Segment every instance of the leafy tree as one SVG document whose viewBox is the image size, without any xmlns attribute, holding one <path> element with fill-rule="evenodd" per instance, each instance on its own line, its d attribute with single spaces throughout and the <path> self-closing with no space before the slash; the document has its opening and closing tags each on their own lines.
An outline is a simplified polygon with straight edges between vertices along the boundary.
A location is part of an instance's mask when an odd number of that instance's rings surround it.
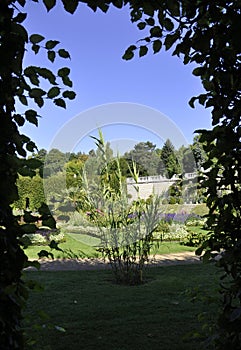
<svg viewBox="0 0 241 350">
<path fill-rule="evenodd" d="M 207 155 L 204 150 L 203 145 L 200 141 L 200 135 L 196 135 L 194 138 L 193 142 L 192 147 L 191 146 L 192 151 L 196 164 L 196 166 L 197 170 L 201 170 L 201 168 L 205 161 L 207 161 Z"/>
<path fill-rule="evenodd" d="M 192 147 L 189 147 L 184 151 L 183 156 L 183 172 L 186 173 L 191 173 L 196 171 L 197 169 L 196 163 L 192 149 Z"/>
<path fill-rule="evenodd" d="M 66 154 L 57 149 L 52 149 L 46 154 L 44 164 L 44 177 L 47 177 L 51 175 L 55 174 L 64 170 L 65 163 L 66 163 L 68 159 Z"/>
<path fill-rule="evenodd" d="M 125 153 L 124 157 L 130 160 L 135 162 L 138 166 L 139 174 L 140 176 L 155 175 L 157 174 L 157 168 L 159 159 L 155 151 L 156 145 L 155 145 L 149 141 L 145 142 L 141 142 L 135 145 L 133 150 L 130 151 Z"/>
<path fill-rule="evenodd" d="M 19 176 L 19 177 L 17 181 L 18 193 L 19 198 L 15 203 L 14 201 L 14 206 L 19 209 L 26 209 L 26 200 L 28 197 L 29 201 L 29 205 L 28 207 L 31 211 L 35 211 L 38 210 L 41 206 L 46 201 L 44 191 L 43 184 L 43 180 L 38 174 L 33 177 L 27 177 Z"/>
<path fill-rule="evenodd" d="M 66 181 L 67 187 L 80 187 L 82 182 L 81 180 L 84 166 L 84 162 L 79 158 L 73 158 L 73 156 L 72 155 L 72 160 L 70 160 L 65 164 L 66 174 Z"/>
<path fill-rule="evenodd" d="M 175 149 L 173 145 L 169 139 L 167 139 L 163 146 L 161 153 L 161 159 L 159 162 L 159 167 L 158 169 L 160 174 L 164 175 L 170 178 L 175 174 L 179 174 L 181 170 L 177 157 L 175 153 Z"/>
</svg>

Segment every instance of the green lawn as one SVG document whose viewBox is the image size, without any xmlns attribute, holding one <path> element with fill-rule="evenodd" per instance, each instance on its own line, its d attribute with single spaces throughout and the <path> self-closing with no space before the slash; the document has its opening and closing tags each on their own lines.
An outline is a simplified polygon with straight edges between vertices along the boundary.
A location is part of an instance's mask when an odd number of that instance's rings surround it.
<svg viewBox="0 0 241 350">
<path fill-rule="evenodd" d="M 95 242 L 97 245 L 97 242 L 93 241 L 94 239 L 88 236 L 83 235 L 75 233 L 66 233 L 66 242 L 58 246 L 66 252 L 64 253 L 57 251 L 53 251 L 54 257 L 57 258 L 76 257 L 81 257 L 85 256 L 90 257 L 96 257 L 101 255 L 97 252 L 94 246 Z M 161 254 L 176 253 L 188 251 L 195 251 L 195 248 L 191 247 L 188 247 L 181 245 L 177 242 L 161 242 L 159 247 L 153 246 L 152 254 Z M 37 259 L 38 257 L 37 253 L 43 249 L 49 251 L 51 251 L 48 246 L 29 246 L 25 251 L 29 258 L 30 259 Z"/>
<path fill-rule="evenodd" d="M 200 338 L 188 339 L 187 334 L 193 331 L 202 329 L 196 317 L 205 310 L 210 315 L 215 315 L 216 305 L 208 305 L 207 300 L 193 303 L 190 296 L 186 291 L 199 289 L 212 296 L 218 295 L 216 290 L 218 277 L 214 266 L 200 264 L 194 265 L 149 268 L 147 272 L 148 279 L 146 284 L 138 286 L 121 286 L 113 283 L 111 271 L 25 272 L 26 279 L 34 279 L 46 286 L 44 292 L 32 292 L 26 313 L 29 317 L 26 330 L 28 335 L 34 338 L 38 335 L 38 342 L 32 346 L 34 350 L 78 350 L 82 349 L 89 350 L 148 350 L 185 350 L 202 349 Z M 38 315 L 44 312 L 48 313 L 49 320 L 43 319 L 39 324 L 35 325 Z M 64 328 L 67 332 L 60 332 L 55 329 L 48 329 L 48 323 Z"/>
</svg>

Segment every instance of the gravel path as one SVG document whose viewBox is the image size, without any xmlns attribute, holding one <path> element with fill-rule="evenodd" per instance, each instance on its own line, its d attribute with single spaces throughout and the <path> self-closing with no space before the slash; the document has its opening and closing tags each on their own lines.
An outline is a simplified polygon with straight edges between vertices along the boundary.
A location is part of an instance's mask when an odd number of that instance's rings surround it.
<svg viewBox="0 0 241 350">
<path fill-rule="evenodd" d="M 102 259 L 96 259 L 71 259 L 63 260 L 59 259 L 53 260 L 40 260 L 41 267 L 41 271 L 63 271 L 86 270 L 108 269 L 110 268 L 109 264 Z M 156 257 L 151 257 L 149 263 L 148 261 L 148 266 L 163 266 L 183 264 L 198 263 L 200 262 L 200 258 L 196 256 L 194 252 L 187 252 L 183 253 L 172 254 L 158 255 L 154 256 Z M 34 268 L 30 267 L 25 270 L 37 270 Z"/>
</svg>

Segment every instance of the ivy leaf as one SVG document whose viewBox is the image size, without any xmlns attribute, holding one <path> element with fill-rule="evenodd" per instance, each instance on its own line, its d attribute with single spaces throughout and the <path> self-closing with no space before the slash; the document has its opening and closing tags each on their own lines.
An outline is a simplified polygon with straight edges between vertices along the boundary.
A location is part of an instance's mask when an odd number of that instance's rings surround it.
<svg viewBox="0 0 241 350">
<path fill-rule="evenodd" d="M 47 56 L 49 60 L 53 63 L 55 59 L 56 55 L 55 51 L 50 50 L 47 52 Z"/>
<path fill-rule="evenodd" d="M 33 98 L 37 97 L 41 97 L 45 95 L 46 93 L 45 91 L 39 88 L 34 88 L 30 90 L 29 95 L 29 96 Z"/>
<path fill-rule="evenodd" d="M 35 97 L 34 100 L 37 105 L 41 108 L 44 104 L 44 101 L 42 97 Z"/>
<path fill-rule="evenodd" d="M 68 91 L 64 91 L 62 95 L 63 95 L 64 98 L 67 98 L 71 100 L 75 99 L 76 95 L 77 94 L 73 91 L 70 91 L 66 90 Z"/>
<path fill-rule="evenodd" d="M 179 36 L 179 35 L 177 32 L 173 34 L 168 34 L 165 39 L 165 42 L 164 42 L 166 50 L 169 50 L 178 38 Z"/>
<path fill-rule="evenodd" d="M 174 29 L 174 25 L 170 18 L 165 18 L 164 22 L 163 23 L 163 24 L 166 29 L 166 30 L 171 31 Z"/>
<path fill-rule="evenodd" d="M 26 106 L 28 105 L 28 103 L 27 99 L 25 95 L 21 95 L 20 97 L 19 95 L 19 99 L 22 104 Z"/>
<path fill-rule="evenodd" d="M 49 69 L 45 68 L 37 68 L 37 72 L 45 79 L 47 79 L 51 84 L 55 85 L 56 83 L 56 78 L 55 76 Z"/>
<path fill-rule="evenodd" d="M 62 76 L 62 80 L 64 84 L 65 85 L 69 87 L 72 87 L 73 85 L 72 81 L 70 80 L 68 76 L 64 76 L 63 78 Z"/>
<path fill-rule="evenodd" d="M 62 2 L 66 11 L 72 14 L 75 12 L 78 6 L 78 2 L 79 4 L 78 0 L 62 0 Z"/>
<path fill-rule="evenodd" d="M 56 5 L 56 0 L 43 0 L 43 2 L 48 12 L 49 11 Z"/>
<path fill-rule="evenodd" d="M 71 70 L 67 67 L 64 67 L 58 70 L 58 76 L 60 77 L 64 77 L 69 75 L 70 71 Z"/>
<path fill-rule="evenodd" d="M 131 45 L 125 52 L 123 56 L 122 55 L 122 59 L 127 60 L 131 60 L 134 56 L 134 52 L 132 52 L 138 48 L 134 45 Z"/>
<path fill-rule="evenodd" d="M 44 40 L 45 39 L 42 35 L 38 34 L 32 34 L 29 39 L 32 44 L 36 44 Z"/>
<path fill-rule="evenodd" d="M 40 82 L 38 78 L 37 71 L 37 67 L 31 66 L 27 67 L 24 71 L 24 75 L 30 79 L 30 80 L 33 85 L 39 86 Z"/>
<path fill-rule="evenodd" d="M 146 27 L 146 23 L 145 22 L 141 22 L 137 24 L 138 28 L 141 30 L 142 30 Z"/>
<path fill-rule="evenodd" d="M 139 53 L 139 57 L 141 57 L 145 56 L 148 52 L 148 47 L 146 46 L 140 46 Z"/>
<path fill-rule="evenodd" d="M 26 120 L 31 123 L 37 126 L 38 126 L 37 112 L 33 110 L 27 110 L 25 113 Z"/>
<path fill-rule="evenodd" d="M 64 49 L 59 49 L 58 52 L 59 56 L 63 58 L 70 58 L 70 56 L 69 52 Z"/>
<path fill-rule="evenodd" d="M 33 44 L 32 47 L 31 47 L 35 54 L 37 54 L 39 52 L 40 48 L 40 46 L 35 44 Z"/>
<path fill-rule="evenodd" d="M 60 107 L 65 108 L 66 108 L 66 104 L 64 100 L 60 98 L 54 100 L 54 104 Z"/>
<path fill-rule="evenodd" d="M 45 47 L 46 49 L 50 50 L 54 48 L 54 47 L 60 43 L 59 41 L 55 40 L 50 40 L 46 42 Z"/>
<path fill-rule="evenodd" d="M 58 87 L 52 87 L 48 92 L 47 94 L 48 98 L 52 98 L 51 99 L 59 95 L 60 93 L 60 88 Z"/>
<path fill-rule="evenodd" d="M 152 37 L 162 37 L 162 29 L 158 26 L 156 26 L 150 29 L 151 38 Z"/>
<path fill-rule="evenodd" d="M 162 44 L 161 40 L 155 40 L 153 43 L 153 52 L 156 53 L 157 53 L 161 50 Z"/>
</svg>

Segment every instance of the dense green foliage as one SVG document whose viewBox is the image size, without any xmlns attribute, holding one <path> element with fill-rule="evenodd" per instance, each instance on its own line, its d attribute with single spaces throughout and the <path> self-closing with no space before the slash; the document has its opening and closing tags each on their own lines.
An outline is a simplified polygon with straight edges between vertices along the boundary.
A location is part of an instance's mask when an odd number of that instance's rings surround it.
<svg viewBox="0 0 241 350">
<path fill-rule="evenodd" d="M 20 176 L 17 182 L 19 200 L 15 201 L 14 206 L 19 209 L 26 209 L 26 198 L 29 198 L 29 208 L 32 210 L 37 210 L 43 202 L 63 202 L 69 194 L 73 200 L 78 199 L 81 192 L 83 171 L 85 171 L 88 181 L 94 184 L 100 175 L 102 166 L 100 162 L 100 151 L 92 149 L 88 154 L 79 152 L 77 153 L 64 153 L 57 149 L 53 149 L 48 152 L 42 149 L 33 154 L 29 159 L 40 160 L 42 163 L 39 168 L 39 174 L 31 178 Z M 188 147 L 183 146 L 176 151 L 171 144 L 169 154 L 166 150 L 169 146 L 170 142 L 169 140 L 164 144 L 162 149 L 157 149 L 155 145 L 148 141 L 137 143 L 134 148 L 117 159 L 113 157 L 113 151 L 108 141 L 106 144 L 106 151 L 108 155 L 108 166 L 109 172 L 113 173 L 118 169 L 118 163 L 124 180 L 127 177 L 131 177 L 131 171 L 133 171 L 133 160 L 135 163 L 139 176 L 144 176 L 161 174 L 169 178 L 176 174 L 183 172 L 196 172 L 203 162 L 203 158 L 196 160 L 194 156 L 197 143 L 197 139 L 195 136 L 193 144 Z M 171 187 L 168 195 L 169 200 L 172 204 L 181 202 L 183 197 L 184 187 L 190 187 L 189 180 L 185 182 L 181 182 Z M 196 192 L 191 195 L 190 190 L 185 196 L 194 202 L 197 197 Z M 201 143 L 198 147 L 199 151 L 203 153 Z M 56 211 L 56 217 L 62 214 Z M 44 171 L 44 178 L 39 177 Z M 194 187 L 197 181 L 194 177 Z M 70 190 L 66 194 L 66 187 Z M 111 176 L 113 181 L 115 176 Z"/>
<path fill-rule="evenodd" d="M 218 264 L 224 269 L 227 277 L 227 283 L 222 290 L 223 300 L 223 308 L 220 313 L 214 345 L 218 349 L 240 349 L 240 324 L 241 320 L 240 295 L 241 286 L 240 281 L 241 262 L 240 257 L 240 229 L 241 225 L 240 204 L 240 168 L 240 92 L 241 84 L 239 78 L 241 48 L 238 37 L 240 26 L 240 1 L 171 1 L 162 6 L 158 2 L 144 2 L 140 4 L 134 3 L 132 14 L 132 20 L 137 23 L 139 29 L 148 28 L 148 33 L 139 47 L 133 45 L 125 52 L 124 59 L 131 59 L 137 50 L 140 56 L 147 54 L 150 44 L 155 54 L 164 46 L 167 50 L 174 46 L 173 54 L 182 57 L 184 64 L 195 63 L 194 75 L 200 77 L 205 93 L 191 99 L 189 104 L 193 107 L 196 100 L 207 108 L 211 108 L 213 130 L 201 130 L 201 142 L 205 142 L 205 148 L 208 158 L 204 166 L 207 176 L 204 181 L 207 191 L 209 214 L 208 225 L 215 230 L 210 239 L 203 244 L 206 259 L 216 252 L 220 252 L 224 249 Z"/>
<path fill-rule="evenodd" d="M 72 91 L 61 89 L 57 85 L 71 87 L 72 83 L 69 77 L 69 71 L 67 67 L 59 68 L 56 74 L 47 68 L 31 66 L 24 68 L 23 63 L 24 54 L 31 49 L 37 54 L 40 49 L 40 41 L 42 49 L 46 51 L 48 59 L 53 62 L 56 55 L 60 58 L 66 58 L 70 56 L 63 48 L 55 49 L 59 42 L 52 40 L 46 40 L 39 34 L 28 34 L 22 23 L 23 23 L 27 15 L 17 8 L 25 5 L 25 1 L 9 1 L 5 0 L 0 2 L 0 116 L 1 120 L 0 153 L 1 162 L 0 177 L 0 289 L 0 339 L 1 349 L 5 350 L 22 349 L 24 345 L 21 328 L 22 310 L 28 294 L 27 287 L 24 283 L 21 276 L 23 267 L 27 265 L 27 258 L 20 246 L 20 239 L 26 230 L 34 229 L 34 225 L 28 225 L 35 219 L 26 214 L 25 219 L 26 225 L 19 226 L 18 219 L 13 216 L 11 205 L 18 197 L 16 182 L 19 175 L 31 177 L 35 175 L 35 169 L 40 166 L 40 161 L 36 159 L 26 159 L 27 152 L 33 152 L 36 148 L 34 142 L 28 137 L 19 132 L 19 128 L 27 122 L 38 125 L 38 113 L 28 107 L 30 100 L 39 107 L 43 106 L 46 100 L 52 100 L 58 106 L 65 107 L 65 98 L 73 99 L 74 95 Z M 18 100 L 26 110 L 21 114 L 15 109 Z M 44 79 L 47 92 L 41 88 L 41 84 Z M 45 210 L 44 216 L 49 215 Z"/>
<path fill-rule="evenodd" d="M 93 184 L 97 182 L 102 170 L 102 166 L 100 162 L 100 151 L 92 149 L 89 154 L 81 153 L 64 153 L 57 149 L 53 149 L 48 152 L 42 149 L 33 154 L 29 159 L 40 160 L 42 164 L 39 169 L 39 174 L 31 178 L 20 176 L 17 182 L 18 192 L 19 199 L 14 203 L 14 207 L 21 209 L 26 209 L 26 198 L 29 198 L 29 209 L 33 210 L 37 210 L 43 202 L 52 203 L 55 209 L 59 207 L 58 203 L 66 201 L 66 197 L 70 196 L 73 201 L 77 200 L 81 194 L 83 182 L 82 181 L 83 172 L 85 172 L 89 182 Z M 171 153 L 166 152 L 167 145 L 171 143 L 168 139 L 161 150 L 159 149 L 149 141 L 136 144 L 133 149 L 118 158 L 113 157 L 113 151 L 107 141 L 106 146 L 109 172 L 115 173 L 119 165 L 123 179 L 130 177 L 133 170 L 133 161 L 135 162 L 139 177 L 140 176 L 156 175 L 161 174 L 164 176 L 171 177 L 175 174 L 185 172 L 195 172 L 202 164 L 203 158 L 196 160 L 194 151 L 197 147 L 197 138 L 195 137 L 193 144 L 188 147 L 181 146 L 177 151 L 171 144 Z M 168 199 L 172 204 L 179 203 L 183 200 L 184 189 L 190 187 L 190 180 L 186 181 L 180 181 L 169 189 Z M 184 198 L 194 202 L 198 197 L 195 191 L 192 196 L 189 190 Z M 56 218 L 63 214 L 61 211 L 55 210 Z M 197 148 L 203 154 L 202 145 Z M 44 179 L 38 175 L 44 173 Z M 194 178 L 194 187 L 196 184 L 196 178 Z M 111 180 L 115 181 L 113 175 Z"/>
<path fill-rule="evenodd" d="M 114 160 L 116 165 L 114 168 L 108 151 L 109 147 L 105 142 L 101 130 L 99 132 L 99 138 L 95 138 L 98 153 L 97 164 L 99 164 L 99 178 L 95 179 L 95 183 L 90 183 L 83 174 L 83 195 L 76 207 L 83 215 L 88 214 L 90 222 L 98 228 L 98 235 L 100 242 L 99 249 L 108 260 L 111 266 L 117 282 L 127 284 L 138 284 L 143 283 L 143 270 L 145 262 L 148 260 L 153 242 L 153 233 L 157 225 L 159 218 L 160 199 L 154 197 L 147 200 L 143 200 L 138 196 L 137 200 L 130 203 L 127 195 L 127 191 L 120 167 L 120 161 L 118 157 Z M 135 187 L 138 194 L 138 172 L 133 162 L 131 173 L 136 185 Z"/>
</svg>

